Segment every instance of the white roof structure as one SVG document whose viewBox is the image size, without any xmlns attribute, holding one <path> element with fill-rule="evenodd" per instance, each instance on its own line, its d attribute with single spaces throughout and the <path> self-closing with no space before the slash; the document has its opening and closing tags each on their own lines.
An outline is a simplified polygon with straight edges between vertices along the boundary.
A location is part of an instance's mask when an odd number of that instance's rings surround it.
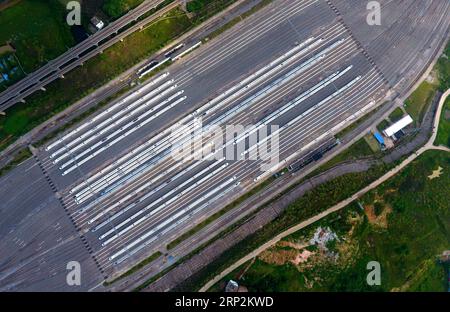
<svg viewBox="0 0 450 312">
<path fill-rule="evenodd" d="M 102 29 L 104 26 L 104 22 L 100 19 L 98 17 L 94 16 L 91 20 L 91 22 L 97 29 L 98 30 Z"/>
<path fill-rule="evenodd" d="M 388 137 L 390 137 L 413 122 L 413 120 L 410 115 L 407 115 L 389 127 L 384 130 L 383 133 Z"/>
</svg>

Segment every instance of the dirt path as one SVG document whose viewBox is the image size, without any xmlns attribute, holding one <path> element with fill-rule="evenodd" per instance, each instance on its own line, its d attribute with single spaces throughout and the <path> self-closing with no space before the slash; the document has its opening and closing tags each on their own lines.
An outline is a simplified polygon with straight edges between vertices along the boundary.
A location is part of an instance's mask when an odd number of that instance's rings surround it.
<svg viewBox="0 0 450 312">
<path fill-rule="evenodd" d="M 14 53 L 15 51 L 13 47 L 8 44 L 4 44 L 6 45 L 0 46 L 0 54 L 1 54 L 5 53 L 10 52 Z"/>
<path fill-rule="evenodd" d="M 8 0 L 2 3 L 0 3 L 0 12 L 16 4 L 22 0 Z"/>
<path fill-rule="evenodd" d="M 432 134 L 427 143 L 416 152 L 412 154 L 397 166 L 389 171 L 381 177 L 356 193 L 332 207 L 315 216 L 300 223 L 279 234 L 230 266 L 204 285 L 199 291 L 204 292 L 237 268 L 258 255 L 263 251 L 274 245 L 282 239 L 308 226 L 332 213 L 340 210 L 389 179 L 395 175 L 427 150 L 440 150 L 450 152 L 449 148 L 442 146 L 434 146 L 433 144 L 436 138 L 442 109 L 446 99 L 450 94 L 450 89 L 448 89 L 442 96 L 438 105 L 433 124 Z"/>
</svg>

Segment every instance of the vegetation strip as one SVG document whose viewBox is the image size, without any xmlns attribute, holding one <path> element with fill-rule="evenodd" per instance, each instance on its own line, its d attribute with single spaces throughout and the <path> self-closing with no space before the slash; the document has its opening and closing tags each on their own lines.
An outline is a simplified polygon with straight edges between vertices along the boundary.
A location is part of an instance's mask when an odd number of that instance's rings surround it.
<svg viewBox="0 0 450 312">
<path fill-rule="evenodd" d="M 450 98 L 447 98 L 441 113 L 439 126 L 438 133 L 435 143 L 437 145 L 439 145 L 446 146 L 450 148 Z"/>
<path fill-rule="evenodd" d="M 0 177 L 6 174 L 15 168 L 24 161 L 31 157 L 33 155 L 28 147 L 22 149 L 17 153 L 13 159 L 0 169 Z"/>
<path fill-rule="evenodd" d="M 153 261 L 163 255 L 160 251 L 157 251 L 133 267 L 117 277 L 110 281 L 107 281 L 103 282 L 104 286 L 108 286 L 134 273 Z"/>
<path fill-rule="evenodd" d="M 263 0 L 249 10 L 231 20 L 224 25 L 207 36 L 208 37 L 203 40 L 205 42 L 214 38 L 221 34 L 246 18 L 255 13 L 269 4 L 273 2 L 273 0 Z"/>
</svg>

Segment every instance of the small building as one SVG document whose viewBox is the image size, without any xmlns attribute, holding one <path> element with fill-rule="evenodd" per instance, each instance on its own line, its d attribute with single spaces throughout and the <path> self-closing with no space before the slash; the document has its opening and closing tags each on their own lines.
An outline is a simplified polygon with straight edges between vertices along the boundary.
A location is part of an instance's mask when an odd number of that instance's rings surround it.
<svg viewBox="0 0 450 312">
<path fill-rule="evenodd" d="M 225 292 L 237 292 L 239 288 L 239 287 L 238 283 L 232 280 L 229 280 L 225 288 Z"/>
<path fill-rule="evenodd" d="M 414 122 L 410 115 L 406 115 L 401 119 L 390 126 L 384 130 L 383 131 L 384 135 L 388 137 L 395 137 L 395 134 L 398 133 L 407 126 Z"/>
<path fill-rule="evenodd" d="M 385 146 L 385 142 L 383 137 L 379 132 L 375 132 L 374 135 L 375 138 L 382 147 Z"/>
<path fill-rule="evenodd" d="M 317 245 L 320 247 L 325 248 L 326 244 L 334 240 L 338 240 L 337 236 L 334 232 L 333 233 L 329 227 L 323 228 L 319 226 L 316 230 L 313 236 L 314 237 L 310 239 L 310 244 L 313 245 Z"/>
<path fill-rule="evenodd" d="M 447 250 L 443 252 L 440 258 L 440 262 L 443 263 L 449 263 L 450 265 L 450 250 Z"/>
<path fill-rule="evenodd" d="M 90 21 L 93 26 L 94 26 L 96 30 L 101 30 L 105 25 L 103 21 L 99 18 L 95 16 L 93 17 L 92 17 Z"/>
</svg>

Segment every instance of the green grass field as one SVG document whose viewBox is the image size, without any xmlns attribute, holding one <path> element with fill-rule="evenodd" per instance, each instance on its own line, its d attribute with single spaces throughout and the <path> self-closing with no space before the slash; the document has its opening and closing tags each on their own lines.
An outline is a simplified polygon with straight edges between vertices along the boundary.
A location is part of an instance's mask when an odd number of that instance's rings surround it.
<svg viewBox="0 0 450 312">
<path fill-rule="evenodd" d="M 106 286 L 110 285 L 121 279 L 130 275 L 136 272 L 153 261 L 160 257 L 163 254 L 159 251 L 157 251 L 146 258 L 122 274 L 110 281 L 105 281 L 104 284 Z"/>
<path fill-rule="evenodd" d="M 398 107 L 389 115 L 389 119 L 393 122 L 395 122 L 401 119 L 404 115 L 404 113 L 402 109 Z"/>
<path fill-rule="evenodd" d="M 187 11 L 195 14 L 194 18 L 196 23 L 200 23 L 208 18 L 221 11 L 234 2 L 234 0 L 192 0 L 187 2 L 186 7 Z"/>
<path fill-rule="evenodd" d="M 440 84 L 439 87 L 442 92 L 443 92 L 450 88 L 450 42 L 449 42 L 446 47 L 445 52 L 444 50 L 443 56 L 440 57 L 436 65 L 436 67 L 438 74 Z"/>
<path fill-rule="evenodd" d="M 439 126 L 438 134 L 436 139 L 435 144 L 442 145 L 450 146 L 450 98 L 448 98 L 445 103 L 443 108 Z M 439 59 L 436 66 L 439 78 L 440 84 L 440 90 L 443 92 L 450 88 L 450 44 L 449 42 L 443 56 Z"/>
<path fill-rule="evenodd" d="M 46 92 L 38 92 L 27 98 L 27 104 L 19 103 L 7 111 L 7 116 L 0 116 L 0 150 L 11 143 L 21 135 L 27 132 L 50 117 L 115 77 L 152 53 L 161 48 L 171 40 L 184 32 L 193 25 L 184 12 L 179 9 L 173 9 L 165 16 L 142 31 L 134 33 L 105 51 L 85 63 L 83 67 L 78 67 L 65 75 L 65 79 L 59 79 L 48 85 Z"/>
<path fill-rule="evenodd" d="M 381 121 L 377 126 L 377 129 L 381 132 L 387 128 L 388 126 L 389 128 L 390 123 L 386 120 Z"/>
<path fill-rule="evenodd" d="M 103 11 L 112 18 L 115 19 L 123 15 L 132 9 L 140 5 L 144 0 L 105 0 L 103 6 Z"/>
<path fill-rule="evenodd" d="M 450 154 L 439 151 L 429 151 L 421 156 L 395 177 L 362 198 L 361 202 L 365 209 L 364 211 L 354 204 L 288 237 L 283 240 L 293 243 L 302 243 L 309 240 L 319 225 L 328 227 L 338 235 L 339 241 L 329 247 L 329 251 L 337 251 L 340 256 L 335 259 L 313 247 L 306 247 L 314 253 L 307 261 L 298 265 L 291 263 L 289 257 L 281 258 L 285 264 L 274 264 L 283 254 L 280 249 L 291 250 L 296 253 L 297 249 L 276 247 L 269 250 L 264 257 L 257 259 L 239 282 L 251 291 L 446 291 L 445 284 L 446 277 L 443 266 L 438 263 L 438 256 L 450 246 L 450 203 L 448 199 L 448 186 L 450 182 Z M 367 264 L 371 260 L 381 263 L 381 286 L 370 286 L 366 284 Z M 431 180 L 427 177 L 439 167 L 443 168 L 441 176 Z M 226 279 L 239 277 L 244 266 L 229 275 Z"/>
<path fill-rule="evenodd" d="M 433 98 L 438 87 L 437 85 L 424 81 L 420 85 L 410 96 L 405 102 L 405 110 L 409 113 L 416 123 L 416 124 L 420 124 L 423 118 L 427 108 L 430 104 Z"/>
<path fill-rule="evenodd" d="M 196 13 L 201 11 L 205 9 L 210 3 L 214 2 L 214 0 L 192 0 L 187 2 L 186 7 L 187 11 L 190 12 Z"/>
<path fill-rule="evenodd" d="M 33 155 L 29 149 L 30 148 L 23 148 L 23 149 L 19 151 L 11 161 L 1 168 L 0 169 L 0 176 L 6 174 L 13 169 L 18 165 Z"/>
<path fill-rule="evenodd" d="M 365 134 L 364 139 L 365 141 L 368 145 L 372 151 L 374 153 L 378 153 L 381 149 L 380 145 L 372 133 L 370 133 L 366 135 Z"/>
<path fill-rule="evenodd" d="M 450 97 L 448 97 L 443 107 L 440 119 L 439 125 L 438 132 L 435 142 L 436 145 L 443 145 L 449 147 L 450 147 Z"/>
<path fill-rule="evenodd" d="M 26 72 L 32 72 L 50 60 L 55 58 L 64 52 L 75 43 L 69 28 L 65 21 L 65 8 L 56 0 L 23 0 L 1 12 L 0 13 L 0 46 L 9 41 L 16 49 L 16 54 Z"/>
</svg>

